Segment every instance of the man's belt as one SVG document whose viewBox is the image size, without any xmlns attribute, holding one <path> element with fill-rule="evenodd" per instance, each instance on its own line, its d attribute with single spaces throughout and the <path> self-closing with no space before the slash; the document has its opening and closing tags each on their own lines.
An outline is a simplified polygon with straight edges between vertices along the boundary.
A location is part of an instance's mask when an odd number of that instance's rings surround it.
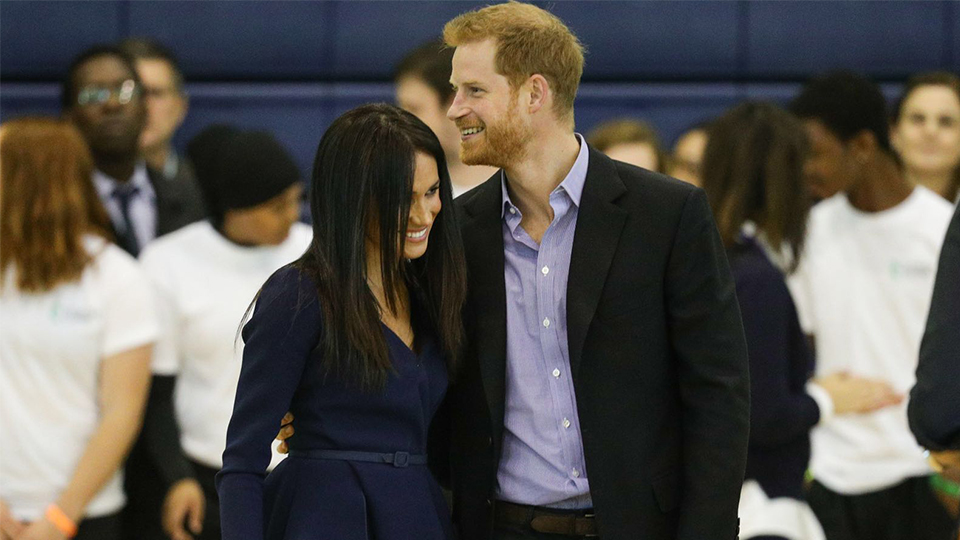
<svg viewBox="0 0 960 540">
<path fill-rule="evenodd" d="M 524 530 L 528 528 L 536 532 L 571 536 L 598 537 L 595 518 L 592 510 L 562 510 L 523 505 L 502 501 L 495 501 L 494 512 L 495 525 Z"/>
</svg>

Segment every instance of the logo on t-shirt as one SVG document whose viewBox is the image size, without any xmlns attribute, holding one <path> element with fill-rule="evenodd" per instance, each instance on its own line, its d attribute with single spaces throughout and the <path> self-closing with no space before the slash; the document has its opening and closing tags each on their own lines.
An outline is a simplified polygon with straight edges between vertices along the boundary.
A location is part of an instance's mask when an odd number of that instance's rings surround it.
<svg viewBox="0 0 960 540">
<path fill-rule="evenodd" d="M 932 278 L 934 270 L 930 265 L 919 262 L 913 262 L 891 261 L 889 267 L 890 276 L 893 280 L 908 279 L 928 279 Z"/>
</svg>

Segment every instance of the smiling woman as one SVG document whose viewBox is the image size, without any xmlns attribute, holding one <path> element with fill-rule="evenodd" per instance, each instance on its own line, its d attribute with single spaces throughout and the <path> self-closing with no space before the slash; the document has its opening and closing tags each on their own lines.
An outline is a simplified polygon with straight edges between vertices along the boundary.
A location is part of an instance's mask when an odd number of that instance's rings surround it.
<svg viewBox="0 0 960 540">
<path fill-rule="evenodd" d="M 451 187 L 441 146 L 432 131 L 413 115 L 388 105 L 366 105 L 348 112 L 334 122 L 319 143 L 310 192 L 314 238 L 301 259 L 275 273 L 262 288 L 251 317 L 243 329 L 245 346 L 241 373 L 221 471 L 217 478 L 224 540 L 305 537 L 365 539 L 447 539 L 452 535 L 449 513 L 438 485 L 426 467 L 427 429 L 446 392 L 449 374 L 455 369 L 463 331 L 459 316 L 465 297 L 463 247 L 451 208 Z M 264 479 L 277 426 L 288 409 L 297 417 L 297 437 L 289 440 L 290 456 Z"/>
<path fill-rule="evenodd" d="M 936 72 L 917 75 L 908 80 L 901 98 L 895 109 L 891 130 L 891 142 L 903 161 L 905 176 L 914 183 L 925 186 L 951 201 L 957 200 L 960 195 L 960 79 L 954 73 Z"/>
</svg>

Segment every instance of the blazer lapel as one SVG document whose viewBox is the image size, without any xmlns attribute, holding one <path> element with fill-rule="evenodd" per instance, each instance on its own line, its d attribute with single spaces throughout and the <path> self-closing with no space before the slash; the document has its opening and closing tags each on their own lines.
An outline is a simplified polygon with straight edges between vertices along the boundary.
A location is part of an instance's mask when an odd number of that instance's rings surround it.
<svg viewBox="0 0 960 540">
<path fill-rule="evenodd" d="M 590 147 L 589 164 L 579 210 L 573 244 L 567 290 L 568 345 L 572 375 L 576 381 L 579 370 L 586 333 L 593 318 L 605 283 L 606 276 L 616 250 L 628 212 L 613 203 L 626 189 L 619 177 L 614 161 Z"/>
<path fill-rule="evenodd" d="M 147 166 L 148 177 L 154 190 L 156 201 L 156 236 L 158 237 L 170 232 L 176 228 L 176 224 L 182 219 L 183 206 L 181 200 L 182 196 L 178 192 L 178 186 L 163 177 L 162 173 Z"/>
<path fill-rule="evenodd" d="M 462 229 L 467 261 L 469 300 L 472 305 L 472 322 L 475 326 L 472 335 L 475 341 L 471 345 L 476 351 L 484 390 L 493 426 L 493 439 L 498 444 L 502 437 L 505 395 L 506 349 L 506 297 L 504 277 L 504 247 L 502 233 L 502 200 L 500 172 L 477 189 L 463 206 L 464 214 Z"/>
</svg>

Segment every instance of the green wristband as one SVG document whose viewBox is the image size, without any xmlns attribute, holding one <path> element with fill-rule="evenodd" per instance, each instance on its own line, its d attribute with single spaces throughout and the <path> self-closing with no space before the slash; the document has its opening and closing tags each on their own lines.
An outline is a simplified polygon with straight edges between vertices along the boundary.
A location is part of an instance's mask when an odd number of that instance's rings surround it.
<svg viewBox="0 0 960 540">
<path fill-rule="evenodd" d="M 960 498 L 960 484 L 952 481 L 938 474 L 934 474 L 929 477 L 931 486 L 936 490 L 952 498 Z"/>
</svg>

